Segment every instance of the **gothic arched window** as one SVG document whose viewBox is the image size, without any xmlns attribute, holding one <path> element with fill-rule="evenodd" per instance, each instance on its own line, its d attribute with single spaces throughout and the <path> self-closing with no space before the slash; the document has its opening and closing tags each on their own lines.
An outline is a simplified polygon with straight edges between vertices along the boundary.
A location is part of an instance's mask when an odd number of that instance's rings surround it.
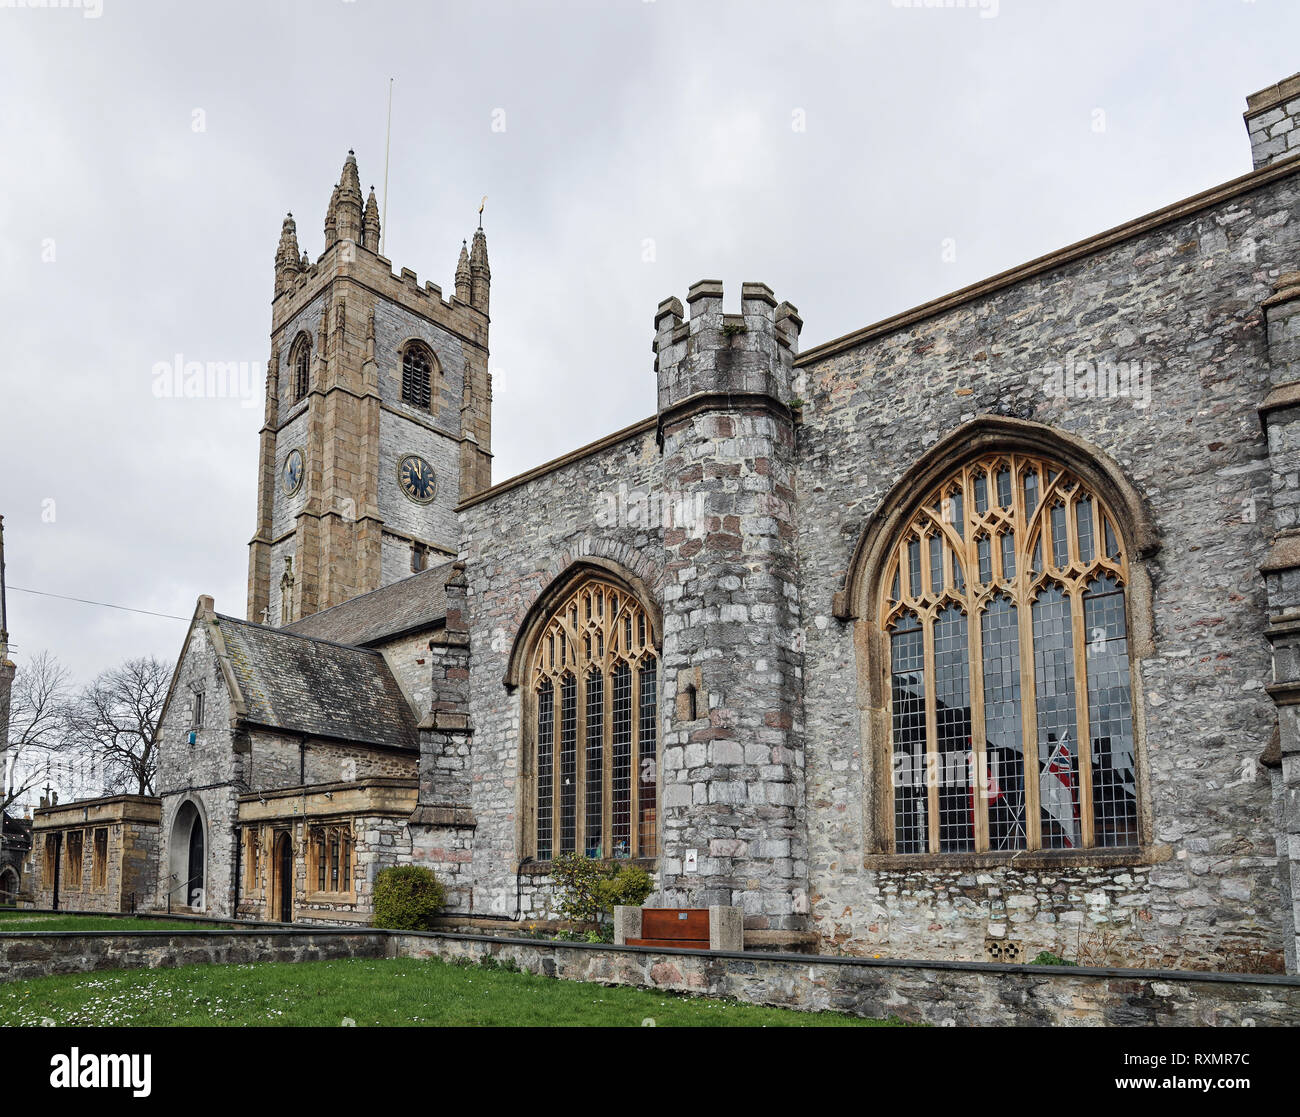
<svg viewBox="0 0 1300 1117">
<path fill-rule="evenodd" d="M 531 751 L 530 823 L 532 851 L 539 861 L 572 852 L 603 858 L 654 857 L 657 851 L 658 661 L 652 618 L 632 594 L 604 580 L 592 579 L 573 591 L 543 624 L 529 662 Z"/>
<path fill-rule="evenodd" d="M 293 379 L 293 398 L 295 403 L 306 397 L 310 387 L 310 369 L 311 345 L 309 337 L 304 333 L 297 338 L 291 351 L 290 362 Z"/>
<path fill-rule="evenodd" d="M 421 343 L 414 342 L 407 345 L 402 354 L 401 398 L 403 403 L 426 410 L 431 409 L 431 388 L 432 372 L 435 363 L 431 351 Z"/>
<path fill-rule="evenodd" d="M 1137 784 L 1126 597 L 1129 564 L 1115 518 L 1099 497 L 1065 467 L 1048 459 L 998 452 L 971 461 L 930 492 L 916 509 L 886 561 L 878 614 L 886 637 L 894 852 L 901 854 L 1130 847 L 1138 845 Z"/>
</svg>

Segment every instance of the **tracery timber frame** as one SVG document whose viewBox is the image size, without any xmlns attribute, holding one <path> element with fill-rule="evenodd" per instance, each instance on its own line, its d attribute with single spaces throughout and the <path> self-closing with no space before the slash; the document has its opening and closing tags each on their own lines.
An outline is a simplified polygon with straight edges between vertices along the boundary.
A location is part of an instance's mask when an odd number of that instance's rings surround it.
<svg viewBox="0 0 1300 1117">
<path fill-rule="evenodd" d="M 524 679 L 525 764 L 524 847 L 541 862 L 567 851 L 614 859 L 655 857 L 658 848 L 659 636 L 655 618 L 637 596 L 611 579 L 590 575 L 568 585 L 564 595 L 534 631 Z"/>
<path fill-rule="evenodd" d="M 1153 863 L 1169 856 L 1168 848 L 1155 843 L 1151 799 L 1143 778 L 1137 781 L 1138 849 L 1033 850 L 911 854 L 895 853 L 891 747 L 890 641 L 881 620 L 882 586 L 900 538 L 917 512 L 919 494 L 929 494 L 961 467 L 983 454 L 1021 454 L 1058 462 L 1080 479 L 1111 513 L 1124 546 L 1128 580 L 1125 586 L 1135 754 L 1139 774 L 1146 772 L 1145 709 L 1137 683 L 1143 673 L 1143 662 L 1155 653 L 1151 566 L 1162 542 L 1147 501 L 1115 460 L 1099 447 L 1065 430 L 1009 416 L 985 415 L 954 428 L 907 467 L 887 491 L 868 506 L 842 583 L 831 604 L 833 616 L 851 625 L 857 670 L 856 706 L 863 759 L 862 862 L 866 868 L 903 869 L 923 864 L 957 867 L 1002 864 L 1012 860 L 1026 868 L 1047 868 L 1063 856 L 1093 864 Z"/>
<path fill-rule="evenodd" d="M 882 582 L 878 616 L 890 642 L 890 758 L 895 820 L 892 850 L 899 854 L 1137 846 L 1137 801 L 1127 614 L 1123 599 L 1129 568 L 1113 515 L 1089 488 L 1058 461 L 1013 452 L 986 454 L 961 465 L 925 497 L 896 543 Z M 988 749 L 995 725 L 997 748 Z"/>
</svg>

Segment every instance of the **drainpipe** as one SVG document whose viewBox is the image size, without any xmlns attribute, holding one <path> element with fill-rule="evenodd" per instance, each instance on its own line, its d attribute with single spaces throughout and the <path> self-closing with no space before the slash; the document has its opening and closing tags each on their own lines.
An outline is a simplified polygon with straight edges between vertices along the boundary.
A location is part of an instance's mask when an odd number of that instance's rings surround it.
<svg viewBox="0 0 1300 1117">
<path fill-rule="evenodd" d="M 241 828 L 237 825 L 231 828 L 234 836 L 233 848 L 235 852 L 234 897 L 231 915 L 234 920 L 239 918 L 238 912 L 240 900 L 242 869 L 242 853 Z"/>
<path fill-rule="evenodd" d="M 59 907 L 59 893 L 61 862 L 62 832 L 57 830 L 54 835 L 55 849 L 52 908 L 57 911 Z"/>
<path fill-rule="evenodd" d="M 513 917 L 513 921 L 520 921 L 522 909 L 521 888 L 521 882 L 524 866 L 534 861 L 534 857 L 526 856 L 520 862 L 517 870 L 516 879 L 516 886 L 517 900 L 516 911 Z"/>
</svg>

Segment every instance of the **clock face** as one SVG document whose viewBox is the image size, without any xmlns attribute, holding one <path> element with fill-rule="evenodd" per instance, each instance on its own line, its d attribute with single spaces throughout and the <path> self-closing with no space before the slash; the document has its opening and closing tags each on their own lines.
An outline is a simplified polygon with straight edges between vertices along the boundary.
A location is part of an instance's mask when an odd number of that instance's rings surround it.
<svg viewBox="0 0 1300 1117">
<path fill-rule="evenodd" d="M 400 487 L 408 498 L 419 504 L 427 504 L 433 500 L 437 489 L 436 475 L 428 462 L 418 455 L 407 455 L 400 460 L 397 473 Z"/>
<path fill-rule="evenodd" d="M 302 484 L 304 474 L 303 457 L 301 450 L 295 448 L 287 457 L 282 468 L 282 489 L 288 495 L 292 495 L 298 491 Z"/>
</svg>

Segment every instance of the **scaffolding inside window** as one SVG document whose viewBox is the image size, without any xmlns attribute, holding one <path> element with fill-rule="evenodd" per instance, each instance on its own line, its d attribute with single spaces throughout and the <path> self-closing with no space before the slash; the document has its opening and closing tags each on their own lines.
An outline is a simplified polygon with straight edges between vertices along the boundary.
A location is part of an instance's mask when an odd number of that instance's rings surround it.
<svg viewBox="0 0 1300 1117">
<path fill-rule="evenodd" d="M 1134 847 L 1139 843 L 1136 769 L 1125 587 L 1129 584 L 1127 558 L 1117 523 L 1101 498 L 1081 478 L 1054 461 L 1000 452 L 967 463 L 929 493 L 902 532 L 883 571 L 879 614 L 889 650 L 890 781 L 893 804 L 892 851 L 905 854 Z"/>
<path fill-rule="evenodd" d="M 657 854 L 658 676 L 654 625 L 648 613 L 633 596 L 607 582 L 594 578 L 573 591 L 552 613 L 537 641 L 530 668 L 532 789 L 529 796 L 535 857 L 545 862 L 557 853 L 576 852 L 603 859 L 651 857 Z"/>
</svg>

